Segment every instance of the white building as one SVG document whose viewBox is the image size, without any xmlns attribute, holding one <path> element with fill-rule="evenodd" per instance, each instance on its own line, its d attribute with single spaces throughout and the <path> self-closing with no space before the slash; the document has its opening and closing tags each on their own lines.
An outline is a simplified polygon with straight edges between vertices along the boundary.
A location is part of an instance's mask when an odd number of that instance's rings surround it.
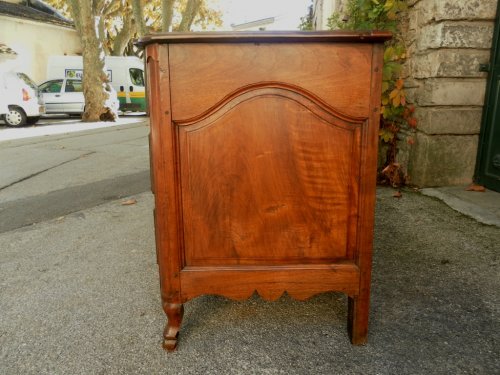
<svg viewBox="0 0 500 375">
<path fill-rule="evenodd" d="M 48 55 L 76 55 L 82 52 L 79 36 L 74 27 L 73 23 L 58 14 L 40 0 L 0 0 L 0 42 L 17 54 L 15 60 L 0 58 L 0 64 L 6 63 L 27 74 L 38 83 L 42 82 L 46 77 Z"/>
</svg>

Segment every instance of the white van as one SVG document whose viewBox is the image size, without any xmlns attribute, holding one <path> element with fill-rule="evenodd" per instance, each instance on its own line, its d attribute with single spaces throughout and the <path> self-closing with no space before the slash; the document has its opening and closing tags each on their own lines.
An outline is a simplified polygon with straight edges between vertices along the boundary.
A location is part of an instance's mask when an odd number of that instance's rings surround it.
<svg viewBox="0 0 500 375">
<path fill-rule="evenodd" d="M 37 86 L 26 74 L 12 71 L 2 72 L 0 76 L 0 110 L 5 112 L 0 114 L 5 123 L 10 126 L 22 126 L 28 124 L 34 124 L 40 119 L 40 115 L 44 113 L 45 110 L 42 99 L 39 95 Z M 7 110 L 4 109 L 7 105 Z"/>
<path fill-rule="evenodd" d="M 146 111 L 145 85 L 144 72 L 144 65 L 143 61 L 136 57 L 130 56 L 105 56 L 105 64 L 109 82 L 117 93 L 120 104 L 120 111 Z M 81 56 L 49 56 L 47 71 L 47 80 L 60 79 L 67 78 L 82 79 L 83 73 L 83 61 Z"/>
</svg>

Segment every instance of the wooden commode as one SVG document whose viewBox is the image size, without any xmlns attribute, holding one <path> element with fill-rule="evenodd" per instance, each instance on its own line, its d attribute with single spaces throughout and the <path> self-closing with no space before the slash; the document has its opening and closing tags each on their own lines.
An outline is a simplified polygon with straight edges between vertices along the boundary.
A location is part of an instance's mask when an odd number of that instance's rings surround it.
<svg viewBox="0 0 500 375">
<path fill-rule="evenodd" d="M 150 138 L 152 185 L 155 197 L 155 229 L 163 308 L 169 319 L 164 334 L 164 347 L 172 351 L 176 346 L 185 302 L 200 295 L 215 294 L 238 300 L 250 297 L 256 291 L 265 300 L 276 300 L 285 292 L 301 301 L 321 292 L 338 291 L 348 294 L 348 326 L 352 344 L 366 343 L 368 322 L 379 118 L 380 108 L 383 42 L 391 37 L 387 32 L 278 32 L 223 33 L 172 33 L 147 36 L 138 43 L 145 48 L 151 128 Z"/>
</svg>

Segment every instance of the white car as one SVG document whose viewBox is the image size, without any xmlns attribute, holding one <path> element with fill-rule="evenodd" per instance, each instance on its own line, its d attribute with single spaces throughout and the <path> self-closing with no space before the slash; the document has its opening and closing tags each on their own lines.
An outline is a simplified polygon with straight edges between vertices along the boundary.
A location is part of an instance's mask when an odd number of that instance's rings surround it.
<svg viewBox="0 0 500 375">
<path fill-rule="evenodd" d="M 45 104 L 45 114 L 76 114 L 80 115 L 84 112 L 85 106 L 85 101 L 83 91 L 83 85 L 81 80 L 69 78 L 57 79 L 46 81 L 39 86 L 39 89 Z M 116 91 L 108 84 L 107 89 L 110 93 L 111 106 L 117 111 L 119 107 L 119 103 Z"/>
<path fill-rule="evenodd" d="M 0 116 L 8 126 L 22 126 L 28 124 L 34 124 L 40 119 L 40 115 L 45 111 L 42 99 L 38 91 L 37 85 L 24 73 L 10 71 L 4 72 L 0 76 Z"/>
</svg>

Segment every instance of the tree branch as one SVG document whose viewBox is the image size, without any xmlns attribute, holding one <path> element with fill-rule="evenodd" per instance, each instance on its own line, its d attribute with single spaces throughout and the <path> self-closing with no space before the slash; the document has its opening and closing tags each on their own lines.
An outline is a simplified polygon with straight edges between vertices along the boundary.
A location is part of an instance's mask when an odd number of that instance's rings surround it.
<svg viewBox="0 0 500 375">
<path fill-rule="evenodd" d="M 82 31 L 82 26 L 80 5 L 78 1 L 79 0 L 68 0 L 69 10 L 75 24 L 75 28 L 80 35 Z"/>
<path fill-rule="evenodd" d="M 162 0 L 162 31 L 165 32 L 169 32 L 172 25 L 172 23 L 174 8 L 174 4 L 175 0 Z"/>
<path fill-rule="evenodd" d="M 192 25 L 196 16 L 197 15 L 201 5 L 201 0 L 188 0 L 186 6 L 186 7 L 183 13 L 181 22 L 177 30 L 180 31 L 190 31 Z"/>
</svg>

